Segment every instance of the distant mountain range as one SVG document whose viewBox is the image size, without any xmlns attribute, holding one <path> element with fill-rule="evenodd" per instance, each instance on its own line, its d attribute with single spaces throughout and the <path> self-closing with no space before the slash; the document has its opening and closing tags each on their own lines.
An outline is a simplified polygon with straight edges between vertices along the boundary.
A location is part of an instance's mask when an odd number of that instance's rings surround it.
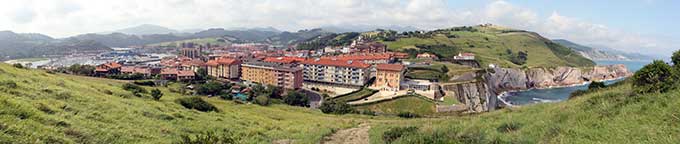
<svg viewBox="0 0 680 144">
<path fill-rule="evenodd" d="M 598 46 L 598 48 L 595 48 L 579 44 L 563 39 L 556 39 L 552 41 L 572 49 L 578 52 L 583 56 L 592 60 L 649 60 L 654 59 L 654 57 L 640 54 L 624 52 L 602 46 Z"/>
<path fill-rule="evenodd" d="M 66 39 L 55 39 L 46 35 L 31 33 L 26 34 L 16 33 L 9 31 L 0 31 L 0 60 L 4 60 L 21 58 L 42 57 L 46 55 L 60 55 L 69 54 L 77 52 L 99 50 L 112 50 L 108 47 L 99 42 L 92 40 Z"/>
</svg>

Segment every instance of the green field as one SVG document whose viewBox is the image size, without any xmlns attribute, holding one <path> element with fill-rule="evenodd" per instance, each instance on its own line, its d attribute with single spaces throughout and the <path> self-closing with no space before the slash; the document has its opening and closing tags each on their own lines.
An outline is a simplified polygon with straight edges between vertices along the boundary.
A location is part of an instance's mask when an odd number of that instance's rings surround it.
<svg viewBox="0 0 680 144">
<path fill-rule="evenodd" d="M 221 132 L 226 129 L 239 137 L 241 143 L 269 143 L 280 140 L 291 140 L 297 143 L 320 143 L 324 137 L 340 130 L 356 127 L 360 123 L 369 123 L 371 127 L 369 133 L 371 143 L 384 143 L 384 133 L 396 127 L 415 126 L 417 130 L 404 134 L 396 139 L 393 143 L 675 143 L 680 141 L 680 125 L 680 90 L 673 90 L 667 93 L 656 93 L 640 95 L 632 93 L 630 81 L 580 96 L 564 102 L 529 105 L 517 108 L 508 108 L 487 113 L 425 118 L 404 119 L 392 116 L 330 115 L 312 109 L 282 105 L 262 106 L 250 104 L 241 104 L 216 98 L 201 97 L 218 108 L 220 112 L 202 112 L 185 108 L 174 101 L 179 98 L 187 97 L 171 91 L 167 88 L 158 87 L 165 95 L 158 101 L 152 100 L 146 93 L 140 98 L 120 88 L 125 82 L 105 79 L 46 73 L 40 70 L 18 69 L 6 64 L 0 64 L 0 134 L 0 143 L 172 143 L 178 141 L 182 135 L 193 135 L 211 131 Z M 386 113 L 397 113 L 406 111 L 426 115 L 434 110 L 434 103 L 417 97 L 405 97 L 398 99 L 359 107 L 359 109 L 369 109 Z M 145 87 L 148 91 L 153 88 Z"/>
<path fill-rule="evenodd" d="M 356 109 L 360 110 L 370 110 L 379 113 L 391 115 L 395 115 L 401 113 L 408 112 L 417 114 L 422 115 L 431 115 L 436 113 L 435 108 L 435 103 L 431 101 L 425 100 L 426 98 L 415 96 L 406 96 L 392 100 L 366 105 L 356 106 Z"/>
<path fill-rule="evenodd" d="M 415 45 L 446 45 L 449 49 L 433 49 L 434 52 L 444 58 L 451 58 L 457 54 L 454 49 L 459 49 L 463 52 L 470 52 L 476 54 L 476 59 L 484 66 L 490 64 L 494 64 L 505 67 L 545 67 L 568 66 L 592 66 L 594 63 L 563 46 L 550 44 L 550 40 L 546 39 L 535 33 L 519 31 L 509 33 L 508 29 L 497 27 L 484 27 L 476 26 L 474 32 L 468 31 L 443 30 L 438 32 L 430 32 L 424 37 L 414 37 L 400 38 L 395 41 L 383 41 L 388 45 L 388 49 L 395 51 L 404 51 L 407 49 L 419 49 Z M 525 65 L 518 65 L 510 62 L 507 52 L 509 50 L 515 53 L 525 51 L 529 54 Z"/>
<path fill-rule="evenodd" d="M 349 94 L 336 97 L 332 98 L 331 100 L 346 102 L 357 100 L 368 97 L 378 92 L 377 90 L 373 90 L 368 88 L 362 88 L 361 90 L 350 93 Z"/>
<path fill-rule="evenodd" d="M 468 72 L 473 72 L 477 70 L 471 67 L 452 63 L 448 62 L 442 62 L 434 61 L 430 65 L 422 67 L 410 68 L 407 72 L 405 76 L 409 78 L 416 79 L 433 80 L 437 80 L 440 82 L 449 82 L 451 77 L 452 78 L 455 76 L 461 75 Z M 445 65 L 448 71 L 442 71 Z M 404 60 L 407 61 L 411 61 L 416 62 L 420 60 Z"/>
</svg>

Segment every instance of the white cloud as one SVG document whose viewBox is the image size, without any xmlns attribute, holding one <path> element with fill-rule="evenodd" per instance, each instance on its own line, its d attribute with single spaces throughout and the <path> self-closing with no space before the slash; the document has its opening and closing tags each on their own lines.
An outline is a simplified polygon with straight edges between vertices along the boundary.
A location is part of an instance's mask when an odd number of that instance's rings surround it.
<svg viewBox="0 0 680 144">
<path fill-rule="evenodd" d="M 450 6 L 451 2 L 440 0 L 275 0 L 20 0 L 2 0 L 4 7 L 0 9 L 0 30 L 5 29 L 20 32 L 37 32 L 59 37 L 63 37 L 90 32 L 108 31 L 143 24 L 156 24 L 178 29 L 221 27 L 260 27 L 271 26 L 287 30 L 293 30 L 330 25 L 391 25 L 412 26 L 429 29 L 485 23 L 492 23 L 520 29 L 533 30 L 553 38 L 566 38 L 582 43 L 604 45 L 629 51 L 644 49 L 661 50 L 671 45 L 659 40 L 617 30 L 601 25 L 561 15 L 556 12 L 549 16 L 542 17 L 534 11 L 505 1 L 492 1 L 480 9 L 468 9 Z"/>
</svg>

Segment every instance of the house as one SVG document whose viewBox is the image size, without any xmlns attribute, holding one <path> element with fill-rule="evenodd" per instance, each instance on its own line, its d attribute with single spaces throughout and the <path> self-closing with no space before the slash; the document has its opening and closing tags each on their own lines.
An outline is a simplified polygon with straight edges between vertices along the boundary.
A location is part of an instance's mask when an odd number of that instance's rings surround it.
<svg viewBox="0 0 680 144">
<path fill-rule="evenodd" d="M 95 69 L 95 75 L 99 76 L 103 76 L 113 74 L 119 74 L 121 70 L 122 66 L 121 64 L 114 62 L 108 62 L 110 63 L 100 64 L 102 65 L 97 65 Z"/>
<path fill-rule="evenodd" d="M 384 44 L 377 42 L 368 42 L 370 43 L 366 43 L 358 44 L 353 47 L 352 46 L 353 52 L 362 53 L 383 53 L 387 52 L 387 46 Z"/>
<path fill-rule="evenodd" d="M 186 60 L 181 62 L 180 67 L 181 70 L 192 71 L 196 72 L 200 69 L 202 68 L 206 68 L 205 62 L 203 60 L 199 59 L 189 59 L 191 60 Z"/>
<path fill-rule="evenodd" d="M 399 64 L 378 64 L 376 67 L 376 78 L 373 87 L 380 88 L 378 89 L 389 91 L 399 91 L 400 89 L 401 83 L 404 79 L 404 74 L 406 69 L 403 65 Z"/>
<path fill-rule="evenodd" d="M 206 63 L 208 75 L 218 78 L 234 79 L 239 78 L 241 72 L 240 67 L 241 69 L 241 61 L 236 59 L 223 57 L 222 58 L 218 58 L 214 60 L 211 60 Z"/>
<path fill-rule="evenodd" d="M 185 81 L 189 81 L 195 79 L 195 74 L 193 71 L 187 70 L 180 70 L 172 68 L 165 68 L 161 70 L 161 79 L 168 80 Z"/>
<path fill-rule="evenodd" d="M 436 60 L 439 58 L 435 55 L 430 53 L 421 53 L 423 54 L 418 54 L 416 57 L 416 58 L 421 59 Z"/>
<path fill-rule="evenodd" d="M 141 74 L 148 77 L 148 76 L 152 76 L 158 74 L 160 74 L 161 69 L 159 68 L 146 67 L 128 66 L 125 66 L 121 67 L 121 73 L 124 74 Z"/>
<path fill-rule="evenodd" d="M 471 53 L 459 53 L 458 55 L 454 56 L 454 60 L 475 60 L 475 54 Z"/>
</svg>

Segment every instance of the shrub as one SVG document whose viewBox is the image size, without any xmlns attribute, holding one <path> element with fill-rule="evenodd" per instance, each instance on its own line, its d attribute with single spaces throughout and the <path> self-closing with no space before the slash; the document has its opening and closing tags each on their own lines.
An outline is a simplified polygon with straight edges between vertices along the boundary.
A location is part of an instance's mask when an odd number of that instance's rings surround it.
<svg viewBox="0 0 680 144">
<path fill-rule="evenodd" d="M 604 82 L 600 82 L 594 81 L 590 84 L 589 83 L 588 90 L 594 90 L 602 88 L 605 88 L 606 86 Z"/>
<path fill-rule="evenodd" d="M 222 131 L 222 133 L 218 135 L 216 132 L 210 131 L 206 132 L 193 136 L 186 135 L 182 135 L 180 136 L 181 140 L 175 143 L 177 144 L 229 144 L 238 143 L 239 139 L 239 137 L 234 135 L 231 131 L 230 131 L 226 129 Z"/>
<path fill-rule="evenodd" d="M 339 114 L 343 114 L 352 113 L 356 111 L 348 104 L 344 102 L 337 102 L 333 100 L 332 100 L 322 103 L 322 105 L 318 108 L 324 113 Z"/>
<path fill-rule="evenodd" d="M 23 65 L 19 63 L 14 63 L 16 64 L 11 65 L 16 68 L 20 68 L 20 69 L 25 67 Z"/>
<path fill-rule="evenodd" d="M 671 66 L 660 60 L 655 60 L 650 64 L 646 65 L 634 74 L 633 78 L 635 81 L 633 85 L 636 93 L 644 93 L 661 92 L 665 92 L 674 88 L 677 78 L 677 74 L 675 74 L 675 71 Z"/>
<path fill-rule="evenodd" d="M 122 87 L 124 90 L 132 92 L 134 94 L 141 93 L 145 93 L 147 92 L 146 89 L 143 88 L 137 85 L 132 84 L 128 83 L 126 83 L 122 85 Z"/>
<path fill-rule="evenodd" d="M 199 94 L 204 95 L 219 95 L 221 92 L 223 88 L 223 84 L 219 82 L 213 81 L 207 83 L 198 85 L 196 88 L 196 92 Z"/>
<path fill-rule="evenodd" d="M 418 127 L 410 126 L 408 127 L 394 127 L 389 129 L 383 133 L 383 141 L 386 143 L 392 143 L 393 141 L 398 139 L 402 137 L 403 136 L 411 134 L 416 133 L 418 129 Z"/>
<path fill-rule="evenodd" d="M 406 118 L 416 118 L 420 117 L 420 116 L 414 113 L 408 112 L 402 112 L 398 114 L 399 117 Z"/>
<path fill-rule="evenodd" d="M 146 86 L 155 86 L 155 82 L 151 81 L 134 81 L 133 83 L 137 85 Z"/>
<path fill-rule="evenodd" d="M 18 86 L 14 81 L 6 80 L 8 81 L 4 81 L 0 82 L 0 86 L 1 85 L 8 88 L 13 89 L 18 87 Z"/>
<path fill-rule="evenodd" d="M 680 50 L 676 51 L 675 51 L 672 56 L 671 59 L 672 62 L 676 68 L 676 69 L 680 68 Z"/>
<path fill-rule="evenodd" d="M 160 99 L 163 95 L 163 93 L 158 89 L 154 89 L 151 91 L 151 95 L 154 100 L 160 100 Z"/>
<path fill-rule="evenodd" d="M 261 96 L 257 96 L 255 99 L 255 103 L 262 106 L 268 106 L 270 103 L 270 97 L 266 95 L 259 95 Z"/>
<path fill-rule="evenodd" d="M 284 99 L 284 102 L 289 105 L 298 106 L 308 106 L 309 101 L 309 97 L 298 92 L 292 91 L 291 93 L 290 91 Z"/>
<path fill-rule="evenodd" d="M 518 130 L 521 128 L 521 124 L 516 122 L 507 122 L 509 123 L 504 123 L 497 128 L 497 131 L 500 132 L 504 133 L 511 132 Z"/>
<path fill-rule="evenodd" d="M 204 112 L 217 111 L 219 110 L 213 105 L 205 101 L 199 97 L 189 97 L 187 98 L 181 98 L 176 100 L 177 102 L 178 103 L 186 108 L 191 109 L 193 109 Z"/>
</svg>

